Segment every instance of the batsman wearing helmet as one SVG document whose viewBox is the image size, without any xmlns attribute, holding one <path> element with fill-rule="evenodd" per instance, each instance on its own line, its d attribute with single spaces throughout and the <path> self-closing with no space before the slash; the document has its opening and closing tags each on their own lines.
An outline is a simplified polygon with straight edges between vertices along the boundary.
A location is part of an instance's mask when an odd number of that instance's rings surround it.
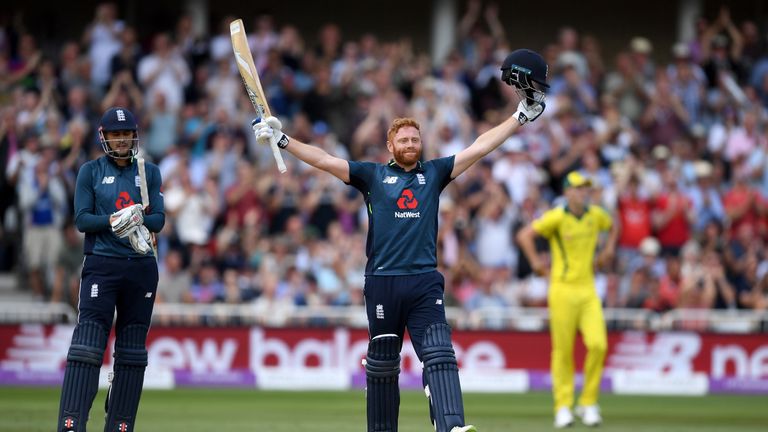
<svg viewBox="0 0 768 432">
<path fill-rule="evenodd" d="M 133 432 L 147 361 L 146 341 L 158 282 L 158 269 L 152 246 L 152 232 L 160 232 L 165 222 L 163 199 L 160 189 L 162 182 L 158 166 L 146 164 L 146 180 L 140 173 L 136 159 L 139 143 L 137 123 L 132 113 L 124 108 L 111 108 L 104 113 L 100 121 L 99 136 L 105 155 L 82 166 L 77 176 L 75 196 L 75 224 L 80 231 L 85 233 L 84 251 L 85 257 L 81 276 L 78 319 L 69 349 L 60 403 L 57 431 L 85 432 L 89 412 L 97 391 L 99 374 L 115 313 L 114 374 L 107 399 L 105 432 Z M 143 209 L 140 188 L 145 179 L 151 206 Z"/>
<path fill-rule="evenodd" d="M 273 116 L 253 123 L 253 129 L 258 141 L 265 144 L 275 141 L 279 146 L 306 163 L 334 175 L 363 193 L 369 220 L 364 295 L 368 319 L 369 341 L 365 365 L 367 380 L 367 431 L 372 432 L 397 431 L 400 399 L 399 389 L 400 353 L 406 327 L 418 357 L 423 365 L 423 383 L 429 402 L 431 420 L 437 432 L 475 431 L 474 425 L 466 425 L 457 364 L 443 302 L 444 278 L 437 270 L 436 246 L 439 196 L 446 185 L 483 157 L 498 147 L 522 125 L 539 117 L 544 110 L 544 89 L 546 85 L 546 64 L 539 54 L 521 49 L 510 55 L 512 60 L 504 63 L 502 78 L 504 82 L 519 89 L 523 97 L 514 115 L 480 136 L 469 146 L 455 155 L 423 162 L 420 125 L 411 118 L 395 118 L 388 131 L 386 145 L 393 158 L 387 163 L 347 161 L 333 156 L 321 149 L 305 144 L 282 133 L 280 121 Z"/>
<path fill-rule="evenodd" d="M 598 206 L 587 204 L 587 197 L 592 182 L 575 170 L 566 176 L 564 182 L 566 205 L 549 210 L 518 233 L 517 240 L 536 273 L 546 275 L 546 268 L 536 251 L 534 239 L 538 235 L 549 240 L 552 259 L 548 300 L 552 348 L 551 357 L 551 369 L 556 428 L 571 426 L 575 420 L 571 411 L 574 400 L 574 365 L 573 352 L 577 331 L 581 333 L 587 350 L 584 366 L 584 386 L 576 411 L 585 425 L 595 426 L 603 422 L 597 404 L 604 360 L 607 349 L 606 328 L 601 303 L 595 288 L 593 262 L 600 232 L 610 231 L 608 238 L 596 263 L 601 265 L 608 262 L 613 255 L 618 234 L 618 229 L 607 212 Z"/>
</svg>

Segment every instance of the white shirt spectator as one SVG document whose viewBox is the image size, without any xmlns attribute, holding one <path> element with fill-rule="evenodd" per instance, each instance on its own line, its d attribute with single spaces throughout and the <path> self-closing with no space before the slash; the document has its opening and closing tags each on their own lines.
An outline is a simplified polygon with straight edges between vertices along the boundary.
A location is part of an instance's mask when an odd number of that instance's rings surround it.
<svg viewBox="0 0 768 432">
<path fill-rule="evenodd" d="M 94 83 L 100 86 L 105 86 L 109 83 L 111 76 L 111 60 L 115 54 L 119 52 L 122 47 L 122 43 L 120 39 L 120 34 L 125 27 L 124 21 L 117 20 L 112 22 L 100 22 L 94 25 L 91 31 L 89 57 L 91 64 L 91 78 Z"/>
<path fill-rule="evenodd" d="M 156 101 L 156 93 L 162 92 L 165 96 L 167 110 L 172 111 L 178 111 L 181 107 L 184 100 L 183 89 L 191 80 L 191 74 L 187 64 L 177 52 L 171 48 L 167 35 L 161 34 L 155 37 L 153 53 L 143 58 L 138 65 L 138 76 L 140 83 L 146 88 L 145 101 Z"/>
</svg>

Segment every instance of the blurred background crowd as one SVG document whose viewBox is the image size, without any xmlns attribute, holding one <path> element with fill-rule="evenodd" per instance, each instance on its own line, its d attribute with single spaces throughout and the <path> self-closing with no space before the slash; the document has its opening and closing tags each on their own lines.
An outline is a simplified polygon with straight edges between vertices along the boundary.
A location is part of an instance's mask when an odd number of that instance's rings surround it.
<svg viewBox="0 0 768 432">
<path fill-rule="evenodd" d="M 141 149 L 162 171 L 167 221 L 158 241 L 160 260 L 159 302 L 249 304 L 276 321 L 301 305 L 361 305 L 367 217 L 359 191 L 286 155 L 289 172 L 279 175 L 269 150 L 256 145 L 249 126 L 253 111 L 233 62 L 227 16 L 211 37 L 197 37 L 186 14 L 144 43 L 112 3 L 100 4 L 81 39 L 56 41 L 54 52 L 43 52 L 40 41 L 20 26 L 0 26 L 0 191 L 0 271 L 19 274 L 19 285 L 41 301 L 76 303 L 83 238 L 72 225 L 73 184 L 81 164 L 103 155 L 95 132 L 100 114 L 110 106 L 128 107 L 140 120 Z M 592 203 L 606 207 L 622 227 L 617 257 L 609 267 L 598 269 L 598 289 L 607 307 L 665 311 L 676 308 L 768 309 L 768 138 L 768 38 L 759 23 L 747 17 L 733 18 L 725 7 L 715 15 L 698 17 L 695 38 L 668 46 L 654 46 L 645 34 L 629 39 L 618 53 L 607 56 L 598 39 L 566 25 L 536 48 L 548 60 L 550 89 L 545 114 L 448 186 L 440 203 L 439 268 L 446 276 L 446 304 L 469 310 L 546 305 L 547 281 L 534 276 L 514 241 L 515 231 L 561 200 L 563 176 L 574 169 L 593 179 Z M 386 41 L 372 33 L 349 39 L 337 23 L 324 24 L 316 35 L 304 38 L 296 26 L 265 14 L 246 21 L 251 47 L 272 112 L 281 119 L 288 134 L 344 158 L 385 162 L 389 157 L 385 145 L 387 127 L 395 117 L 410 116 L 420 121 L 426 159 L 454 154 L 515 111 L 515 93 L 499 81 L 501 60 L 516 47 L 499 21 L 497 5 L 471 0 L 462 9 L 455 45 L 438 67 L 406 38 Z"/>
</svg>

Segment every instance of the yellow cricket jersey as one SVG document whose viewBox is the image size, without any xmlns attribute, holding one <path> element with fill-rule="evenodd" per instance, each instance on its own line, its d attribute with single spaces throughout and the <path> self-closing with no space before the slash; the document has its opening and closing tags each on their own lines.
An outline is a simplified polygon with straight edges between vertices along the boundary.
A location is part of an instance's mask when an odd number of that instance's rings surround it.
<svg viewBox="0 0 768 432">
<path fill-rule="evenodd" d="M 552 284 L 560 283 L 570 285 L 594 284 L 593 262 L 599 233 L 611 229 L 612 220 L 609 214 L 599 206 L 587 206 L 581 217 L 577 217 L 564 206 L 549 210 L 531 224 L 533 229 L 540 235 L 549 240 L 552 263 L 551 267 L 550 280 Z"/>
</svg>

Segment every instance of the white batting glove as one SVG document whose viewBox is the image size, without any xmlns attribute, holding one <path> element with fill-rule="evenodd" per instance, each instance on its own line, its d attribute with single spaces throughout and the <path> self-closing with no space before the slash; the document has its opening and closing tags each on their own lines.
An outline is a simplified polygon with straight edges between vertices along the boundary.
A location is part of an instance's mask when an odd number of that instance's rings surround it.
<svg viewBox="0 0 768 432">
<path fill-rule="evenodd" d="M 142 225 L 144 220 L 143 207 L 141 204 L 134 204 L 134 205 L 124 208 L 112 214 L 111 227 L 116 236 L 120 238 L 125 238 L 137 227 Z"/>
<path fill-rule="evenodd" d="M 288 144 L 289 138 L 282 131 L 282 125 L 279 119 L 273 116 L 271 116 L 264 119 L 257 118 L 252 121 L 252 128 L 257 141 L 259 144 L 269 145 L 272 139 L 275 138 L 279 147 L 284 149 Z"/>
<path fill-rule="evenodd" d="M 134 250 L 142 254 L 147 254 L 152 248 L 152 239 L 148 229 L 143 225 L 131 231 L 128 237 L 131 245 Z"/>
<path fill-rule="evenodd" d="M 517 110 L 513 115 L 514 118 L 518 120 L 521 125 L 523 125 L 528 122 L 531 122 L 535 120 L 543 113 L 545 106 L 543 103 L 535 103 L 531 105 L 527 104 L 526 99 L 519 102 Z"/>
</svg>

